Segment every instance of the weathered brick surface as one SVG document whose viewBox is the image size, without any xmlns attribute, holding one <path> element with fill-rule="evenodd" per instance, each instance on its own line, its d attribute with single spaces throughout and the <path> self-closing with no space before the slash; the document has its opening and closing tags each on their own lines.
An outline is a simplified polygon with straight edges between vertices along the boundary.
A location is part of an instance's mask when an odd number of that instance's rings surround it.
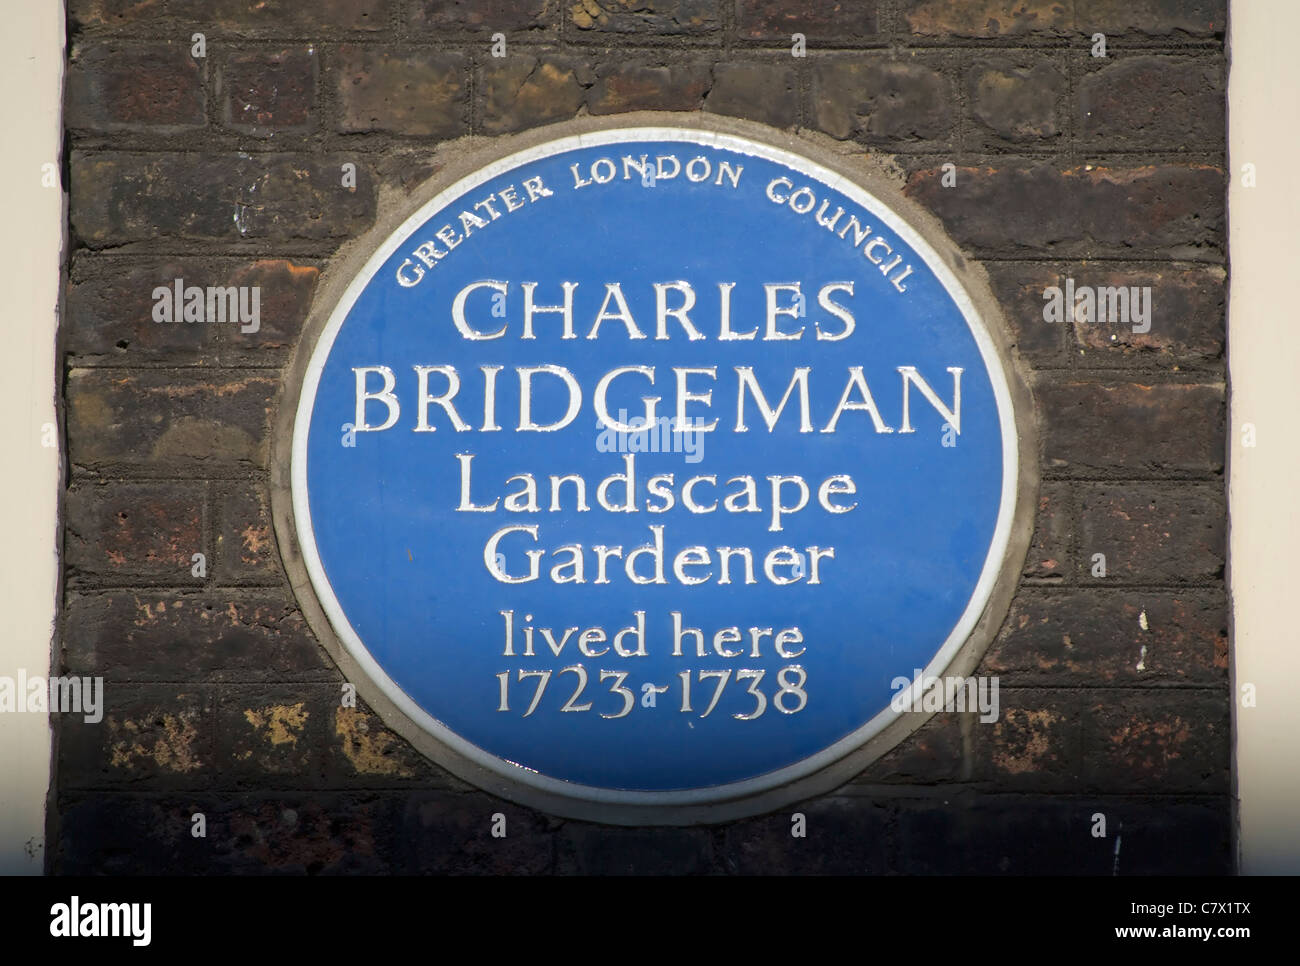
<svg viewBox="0 0 1300 966">
<path fill-rule="evenodd" d="M 1204 475 L 1218 472 L 1223 466 L 1225 397 L 1223 384 L 1144 383 L 1094 379 L 1062 382 L 1041 387 L 1037 394 L 1044 418 L 1044 466 L 1054 472 L 1084 475 L 1112 473 L 1134 477 L 1173 474 Z"/>
<path fill-rule="evenodd" d="M 810 40 L 836 43 L 873 40 L 877 37 L 879 17 L 877 0 L 806 0 L 799 2 L 784 0 L 738 0 L 735 13 L 737 32 L 740 37 L 758 40 L 788 41 L 794 33 L 802 33 Z"/>
<path fill-rule="evenodd" d="M 81 243 L 93 248 L 133 241 L 152 241 L 162 237 L 210 242 L 257 240 L 328 239 L 354 235 L 368 228 L 374 214 L 375 192 L 364 163 L 348 157 L 264 155 L 150 155 L 110 152 L 74 153 L 71 166 L 72 227 Z M 356 163 L 357 185 L 353 191 L 341 186 L 341 164 Z"/>
<path fill-rule="evenodd" d="M 1023 594 L 1016 600 L 998 638 L 983 661 L 983 671 L 998 675 L 1003 684 L 1034 684 L 1071 687 L 1094 682 L 1114 686 L 1148 687 L 1156 684 L 1222 686 L 1227 678 L 1227 606 L 1221 596 L 1212 591 L 1119 591 L 1104 594 L 1085 590 L 1073 590 L 1061 593 Z"/>
<path fill-rule="evenodd" d="M 1034 532 L 1023 570 L 1024 577 L 1058 580 L 1069 572 L 1069 557 L 1071 545 L 1072 519 L 1070 514 L 1071 492 L 1061 484 L 1049 484 L 1042 486 L 1037 498 Z"/>
<path fill-rule="evenodd" d="M 330 31 L 376 31 L 385 29 L 397 0 L 318 0 L 312 3 L 300 3 L 295 0 L 266 0 L 253 4 L 243 0 L 206 0 L 202 3 L 179 3 L 174 0 L 69 0 L 69 14 L 75 24 L 127 29 L 160 21 L 178 21 L 190 25 L 198 21 L 232 32 L 256 34 L 271 31 L 326 29 Z"/>
<path fill-rule="evenodd" d="M 317 62 L 314 48 L 307 47 L 234 55 L 228 59 L 221 73 L 224 119 L 227 126 L 249 134 L 270 135 L 278 131 L 303 130 L 309 126 L 315 101 Z"/>
<path fill-rule="evenodd" d="M 1155 869 L 1164 874 L 1225 874 L 1231 871 L 1228 812 L 1208 799 L 1184 804 L 1158 800 L 1122 802 L 1113 799 L 1015 798 L 989 796 L 977 799 L 943 802 L 923 800 L 901 811 L 898 832 L 900 863 L 913 873 L 958 875 L 975 873 L 1049 875 L 1067 868 L 1072 875 L 1143 875 Z M 1107 816 L 1107 835 L 1101 839 L 1092 835 L 1097 813 Z M 1122 836 L 1120 854 L 1116 856 L 1116 836 Z"/>
<path fill-rule="evenodd" d="M 713 0 L 562 0 L 566 7 L 569 23 L 579 31 L 600 35 L 646 33 L 666 36 L 707 34 L 717 31 L 720 25 L 718 6 Z"/>
<path fill-rule="evenodd" d="M 72 370 L 67 381 L 73 402 L 68 413 L 68 449 L 71 462 L 79 468 L 105 470 L 127 466 L 147 474 L 223 469 L 232 472 L 266 465 L 269 448 L 268 424 L 271 400 L 277 388 L 273 376 L 256 372 L 198 372 L 183 370 L 116 370 L 101 368 Z"/>
<path fill-rule="evenodd" d="M 338 689 L 328 686 L 294 684 L 242 685 L 222 688 L 215 711 L 217 742 L 214 754 L 225 784 L 257 786 L 288 780 L 297 787 L 316 784 L 323 770 L 327 751 L 327 720 L 330 703 L 337 700 Z"/>
<path fill-rule="evenodd" d="M 1013 337 L 1013 346 L 1026 363 L 1036 368 L 1055 368 L 1067 365 L 1070 361 L 1069 344 L 1072 340 L 1067 324 L 1053 324 L 1044 320 L 1044 292 L 1050 287 L 1060 284 L 1063 270 L 1061 265 L 1050 263 L 1013 261 L 985 263 L 989 278 Z"/>
<path fill-rule="evenodd" d="M 813 97 L 817 126 L 837 139 L 854 139 L 897 147 L 917 142 L 947 142 L 953 128 L 952 106 L 954 102 L 951 82 L 934 63 L 872 54 L 817 62 L 813 72 Z"/>
<path fill-rule="evenodd" d="M 311 874 L 956 873 L 1222 874 L 1232 870 L 1227 604 L 1224 586 L 1225 0 L 319 0 L 69 0 L 69 273 L 62 314 L 66 459 L 59 665 L 106 681 L 103 722 L 60 714 L 49 869 L 69 873 Z M 1000 678 L 999 718 L 943 711 L 837 792 L 762 816 L 710 828 L 620 829 L 549 817 L 480 792 L 432 763 L 344 690 L 342 674 L 315 638 L 285 579 L 270 515 L 270 435 L 285 369 L 315 298 L 320 269 L 373 223 L 381 187 L 407 194 L 435 172 L 440 142 L 521 132 L 563 119 L 640 110 L 705 112 L 760 121 L 897 161 L 902 186 L 985 269 L 1032 396 L 1039 441 L 1034 533 L 1010 610 L 977 673 Z M 154 320 L 156 288 L 258 288 L 259 325 Z M 1120 316 L 1044 318 L 1044 293 L 1068 280 L 1097 289 L 1150 289 L 1150 330 Z M 205 32 L 207 56 L 193 57 L 188 37 Z M 1090 56 L 1095 32 L 1106 34 L 1107 57 Z M 207 818 L 206 838 L 191 836 L 195 812 Z M 1107 838 L 1091 835 L 1096 813 L 1107 816 Z M 791 836 L 793 813 L 805 816 L 806 837 Z M 496 32 L 506 34 L 506 57 L 491 55 Z"/>
<path fill-rule="evenodd" d="M 503 60 L 493 59 L 480 69 L 480 84 L 482 91 L 482 124 L 485 132 L 491 134 L 506 133 L 575 115 L 584 103 L 593 78 L 591 69 L 581 60 L 573 58 L 535 57 L 529 53 Z"/>
<path fill-rule="evenodd" d="M 1226 550 L 1225 499 L 1220 487 L 1201 485 L 1123 485 L 1097 484 L 1078 487 L 1079 557 L 1074 564 L 1080 579 L 1156 584 L 1221 578 Z M 1093 554 L 1105 553 L 1106 577 L 1092 577 Z"/>
<path fill-rule="evenodd" d="M 1007 36 L 1058 36 L 1069 32 L 1072 26 L 1071 3 L 1066 0 L 907 0 L 900 6 L 903 20 L 911 34 L 940 39 L 945 36 L 991 38 Z"/>
<path fill-rule="evenodd" d="M 334 688 L 328 707 L 322 706 L 326 731 L 327 774 L 332 782 L 364 787 L 373 784 L 445 788 L 452 791 L 470 792 L 472 787 L 438 768 L 385 726 L 380 718 L 360 701 L 345 703 L 341 689 Z"/>
<path fill-rule="evenodd" d="M 699 109 L 711 83 L 709 66 L 704 63 L 678 64 L 659 64 L 643 61 L 620 61 L 598 67 L 588 102 L 588 109 L 592 115 L 614 114 L 637 110 L 658 110 L 689 111 Z"/>
<path fill-rule="evenodd" d="M 1221 794 L 1229 789 L 1230 699 L 1225 690 L 1217 694 L 1145 691 L 1140 693 L 1116 695 L 1103 692 L 1092 701 L 1085 714 L 1084 761 L 1086 782 L 1099 790 L 1118 792 L 1146 791 Z"/>
<path fill-rule="evenodd" d="M 705 100 L 705 109 L 709 112 L 744 118 L 778 126 L 788 126 L 796 121 L 798 114 L 798 81 L 794 69 L 781 61 L 764 63 L 748 62 L 720 65 L 714 69 L 714 82 Z"/>
<path fill-rule="evenodd" d="M 916 874 L 966 875 L 975 874 L 1044 875 L 1067 868 L 1071 874 L 1110 874 L 1114 840 L 1091 838 L 1091 811 L 1070 801 L 1051 797 L 1024 798 L 1000 796 L 996 797 L 914 801 L 900 811 L 897 835 L 901 866 Z"/>
<path fill-rule="evenodd" d="M 938 783 L 959 781 L 965 778 L 966 748 L 973 726 L 964 720 L 965 712 L 938 712 L 905 741 L 868 767 L 854 781 L 859 784 L 895 783 L 928 785 Z"/>
<path fill-rule="evenodd" d="M 454 793 L 436 791 L 414 793 L 406 798 L 400 829 L 407 842 L 414 845 L 407 850 L 405 871 L 421 874 L 447 874 L 530 875 L 554 872 L 555 829 L 560 823 L 478 792 Z M 498 814 L 504 819 L 504 837 L 493 837 L 493 827 Z"/>
<path fill-rule="evenodd" d="M 1018 57 L 979 58 L 966 78 L 966 95 L 975 124 L 972 133 L 985 144 L 991 145 L 1003 142 L 1036 146 L 1051 145 L 1058 142 L 1065 129 L 1062 100 L 1068 84 L 1064 64 L 1056 57 L 1023 55 Z"/>
<path fill-rule="evenodd" d="M 1084 750 L 1079 698 L 1069 690 L 1023 690 L 999 679 L 999 717 L 993 722 L 978 721 L 971 726 L 973 746 L 973 778 L 1003 790 L 1034 790 L 1063 792 L 1078 786 Z"/>
<path fill-rule="evenodd" d="M 163 133 L 202 127 L 205 123 L 204 61 L 191 57 L 188 45 L 180 43 L 111 47 L 99 44 L 73 50 L 70 58 L 66 92 L 66 125 L 72 129 L 110 131 L 137 128 Z"/>
<path fill-rule="evenodd" d="M 366 47 L 350 48 L 340 50 L 336 87 L 339 104 L 339 129 L 344 132 L 385 131 L 400 134 L 448 138 L 467 132 L 466 116 L 467 100 L 463 56 L 434 51 L 394 52 Z"/>
<path fill-rule="evenodd" d="M 1218 146 L 1224 141 L 1226 100 L 1223 65 L 1190 58 L 1135 56 L 1115 60 L 1088 58 L 1084 66 L 1102 65 L 1085 73 L 1077 82 L 1075 114 L 1078 136 L 1084 144 L 1128 148 L 1133 147 L 1177 149 L 1183 145 Z"/>
<path fill-rule="evenodd" d="M 208 784 L 216 770 L 215 731 L 212 722 L 214 694 L 209 688 L 178 688 L 168 685 L 121 687 L 110 677 L 104 684 L 103 721 L 92 725 L 77 715 L 63 715 L 60 755 L 68 766 L 69 784 L 162 788 L 193 787 Z"/>
<path fill-rule="evenodd" d="M 937 41 L 949 36 L 989 39 L 1004 37 L 1051 40 L 1078 34 L 1091 35 L 1097 31 L 1119 38 L 1135 35 L 1134 40 L 1169 37 L 1210 38 L 1224 34 L 1227 0 L 904 0 L 901 6 L 903 20 L 910 33 Z"/>
<path fill-rule="evenodd" d="M 102 257 L 86 254 L 73 259 L 67 291 L 63 333 L 65 350 L 76 357 L 79 364 L 121 365 L 140 362 L 215 363 L 223 356 L 255 364 L 277 350 L 289 349 L 296 341 L 310 308 L 320 268 L 299 259 L 177 258 Z M 209 321 L 187 322 L 173 314 L 173 321 L 156 321 L 155 311 L 165 302 L 174 312 L 176 279 L 181 279 L 183 292 L 191 288 L 203 289 L 205 315 L 207 288 L 249 287 L 257 289 L 258 323 L 255 332 L 251 323 Z"/>
<path fill-rule="evenodd" d="M 199 586 L 202 579 L 192 576 L 192 555 L 207 551 L 209 515 L 203 482 L 168 483 L 86 482 L 72 484 L 66 495 L 64 526 L 64 561 L 70 578 L 84 577 L 120 584 L 138 581 L 185 586 Z"/>
<path fill-rule="evenodd" d="M 1203 39 L 1224 35 L 1227 18 L 1227 0 L 1075 0 L 1075 24 L 1078 30 L 1090 34 L 1097 31 L 1124 32 L 1153 37 L 1186 37 Z"/>
<path fill-rule="evenodd" d="M 890 869 L 891 849 L 889 831 L 891 809 L 866 796 L 835 796 L 798 804 L 767 816 L 736 823 L 726 829 L 722 846 L 722 868 L 728 872 L 747 875 L 829 874 L 840 875 L 884 874 Z M 793 817 L 796 813 L 803 816 L 803 835 L 795 838 Z"/>
<path fill-rule="evenodd" d="M 1218 363 L 1223 355 L 1226 313 L 1226 273 L 1221 266 L 1122 268 L 1096 266 L 1090 269 L 1076 268 L 1076 284 L 1087 284 L 1098 289 L 1117 288 L 1149 290 L 1151 306 L 1150 331 L 1136 333 L 1137 323 L 1108 315 L 1104 320 L 1076 312 L 1073 325 L 1080 365 L 1104 367 L 1138 365 L 1187 368 Z"/>
<path fill-rule="evenodd" d="M 408 18 L 412 27 L 435 36 L 446 31 L 500 32 L 552 28 L 558 25 L 560 0 L 417 0 L 409 8 Z"/>
<path fill-rule="evenodd" d="M 557 871 L 570 874 L 595 875 L 698 875 L 710 872 L 714 864 L 711 836 L 707 830 L 696 828 L 662 829 L 623 829 L 569 822 L 558 836 Z"/>
<path fill-rule="evenodd" d="M 222 583 L 234 583 L 249 580 L 275 580 L 280 574 L 278 554 L 275 549 L 268 492 L 262 487 L 233 484 L 218 500 L 217 505 L 221 520 L 216 546 L 217 580 Z"/>
<path fill-rule="evenodd" d="M 1196 164 L 1169 164 L 1061 167 L 1043 163 L 1007 162 L 978 167 L 958 166 L 956 176 L 960 191 L 942 187 L 942 170 L 936 167 L 912 173 L 906 192 L 937 213 L 957 242 L 978 248 L 1041 256 L 1116 254 L 1162 254 L 1195 258 L 1223 251 L 1225 179 L 1222 168 Z"/>
<path fill-rule="evenodd" d="M 288 591 L 230 593 L 205 590 L 194 594 L 167 590 L 143 591 L 73 592 L 66 601 L 63 661 L 71 674 L 103 675 L 117 684 L 186 678 L 219 682 L 337 678 L 338 672 L 319 646 Z"/>
</svg>

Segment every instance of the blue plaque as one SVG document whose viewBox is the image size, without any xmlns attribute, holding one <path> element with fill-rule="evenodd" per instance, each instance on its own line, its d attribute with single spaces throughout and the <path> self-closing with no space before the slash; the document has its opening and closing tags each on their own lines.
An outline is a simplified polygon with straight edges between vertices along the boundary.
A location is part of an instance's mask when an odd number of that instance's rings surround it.
<svg viewBox="0 0 1300 966">
<path fill-rule="evenodd" d="M 305 358 L 292 438 L 291 511 L 310 587 L 370 701 L 417 746 L 481 784 L 559 812 L 594 815 L 695 808 L 700 821 L 720 802 L 772 801 L 851 754 L 908 713 L 897 705 L 899 677 L 944 673 L 969 639 L 1002 576 L 1017 507 L 1019 447 L 1006 366 L 969 293 L 918 230 L 853 179 L 768 141 L 691 126 L 611 127 L 533 144 L 452 182 L 383 239 L 332 306 Z"/>
</svg>

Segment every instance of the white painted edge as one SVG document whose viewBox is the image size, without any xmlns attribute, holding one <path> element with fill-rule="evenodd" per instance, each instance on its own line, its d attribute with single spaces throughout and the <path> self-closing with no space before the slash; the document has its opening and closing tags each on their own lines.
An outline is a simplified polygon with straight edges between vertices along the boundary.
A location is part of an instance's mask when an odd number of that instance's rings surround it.
<svg viewBox="0 0 1300 966">
<path fill-rule="evenodd" d="M 616 143 L 657 140 L 702 144 L 779 163 L 824 183 L 871 211 L 920 255 L 961 311 L 985 364 L 996 400 L 1003 443 L 1003 483 L 995 532 L 979 580 L 959 621 L 923 673 L 928 676 L 941 674 L 973 631 L 993 591 L 1008 548 L 1017 495 L 1019 459 L 1017 430 L 1005 373 L 995 347 L 968 294 L 929 243 L 865 189 L 805 157 L 734 135 L 685 128 L 633 127 L 575 135 L 540 144 L 501 159 L 460 180 L 423 205 L 390 235 L 346 288 L 315 345 L 302 384 L 293 432 L 291 482 L 294 516 L 305 566 L 323 609 L 345 647 L 361 669 L 412 722 L 461 755 L 499 776 L 543 791 L 595 803 L 674 806 L 704 804 L 751 795 L 807 777 L 847 755 L 906 713 L 888 707 L 860 728 L 812 756 L 778 770 L 738 782 L 696 789 L 655 792 L 601 788 L 555 779 L 496 756 L 460 737 L 417 705 L 377 664 L 345 616 L 325 573 L 317 551 L 307 491 L 307 438 L 320 376 L 342 323 L 379 268 L 437 211 L 484 182 L 530 162 L 572 150 Z"/>
<path fill-rule="evenodd" d="M 1300 386 L 1295 372 L 1300 353 L 1300 332 L 1294 311 L 1296 267 L 1300 262 L 1300 190 L 1296 186 L 1295 164 L 1300 148 L 1295 106 L 1300 100 L 1300 62 L 1294 52 L 1294 39 L 1300 32 L 1300 6 L 1292 0 L 1235 0 L 1230 11 L 1228 198 L 1231 269 L 1228 311 L 1229 418 L 1227 432 L 1232 683 L 1238 867 L 1243 875 L 1300 875 L 1300 702 L 1294 698 L 1300 675 L 1300 633 L 1297 629 L 1295 568 L 1300 529 L 1295 490 L 1300 468 L 1295 414 L 1300 410 Z M 1255 707 L 1242 706 L 1242 687 L 1248 683 L 1255 687 Z M 1243 186 L 1243 164 L 1255 165 L 1257 186 Z M 1243 427 L 1254 423 L 1258 445 L 1243 446 Z"/>
<path fill-rule="evenodd" d="M 7 229 L 0 237 L 0 282 L 8 300 L 0 317 L 0 405 L 6 417 L 0 421 L 0 450 L 7 455 L 0 479 L 0 503 L 7 509 L 3 552 L 0 556 L 0 611 L 4 616 L 4 634 L 0 638 L 0 676 L 49 677 L 59 590 L 58 533 L 61 448 L 41 445 L 45 426 L 58 427 L 56 346 L 65 210 L 61 181 L 62 95 L 65 14 L 62 0 L 57 2 L 9 4 L 0 38 L 0 90 L 6 91 L 5 138 L 0 157 L 0 183 L 4 184 Z M 51 780 L 52 736 L 47 712 L 0 713 L 0 875 L 39 875 L 44 872 L 46 812 Z M 54 187 L 42 187 L 42 166 L 49 163 L 59 170 Z"/>
</svg>

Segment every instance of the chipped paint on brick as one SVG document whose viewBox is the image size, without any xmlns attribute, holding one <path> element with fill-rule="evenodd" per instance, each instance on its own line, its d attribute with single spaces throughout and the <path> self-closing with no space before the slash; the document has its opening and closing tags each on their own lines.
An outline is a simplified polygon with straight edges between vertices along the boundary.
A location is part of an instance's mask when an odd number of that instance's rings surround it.
<svg viewBox="0 0 1300 966">
<path fill-rule="evenodd" d="M 245 709 L 244 716 L 249 724 L 274 746 L 289 744 L 296 746 L 306 724 L 309 714 L 304 708 L 304 703 L 299 702 L 292 705 L 271 705 L 258 709 Z"/>
<path fill-rule="evenodd" d="M 110 763 L 111 767 L 135 770 L 148 761 L 163 771 L 185 773 L 196 771 L 204 765 L 195 748 L 198 740 L 197 714 L 189 711 L 173 714 L 168 712 L 146 720 L 151 717 L 120 719 L 113 715 L 108 716 Z"/>
<path fill-rule="evenodd" d="M 998 747 L 993 759 L 995 767 L 1016 776 L 1036 771 L 1052 753 L 1054 744 L 1052 730 L 1062 717 L 1046 710 L 1028 710 L 1016 709 L 1006 711 L 1002 719 L 994 726 L 994 734 Z"/>
<path fill-rule="evenodd" d="M 415 772 L 400 760 L 396 753 L 402 750 L 401 743 L 395 734 L 384 727 L 376 718 L 356 709 L 340 708 L 335 713 L 335 733 L 341 740 L 342 751 L 358 774 L 410 777 Z"/>
</svg>

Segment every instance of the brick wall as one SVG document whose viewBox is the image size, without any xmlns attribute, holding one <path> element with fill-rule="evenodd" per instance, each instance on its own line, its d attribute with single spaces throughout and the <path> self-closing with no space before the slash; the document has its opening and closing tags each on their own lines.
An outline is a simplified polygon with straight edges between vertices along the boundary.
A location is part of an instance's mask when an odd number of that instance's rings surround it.
<svg viewBox="0 0 1300 966">
<path fill-rule="evenodd" d="M 271 0 L 71 0 L 66 110 L 70 253 L 61 339 L 67 462 L 59 667 L 106 678 L 104 722 L 59 719 L 49 866 L 56 872 L 1226 872 L 1232 869 L 1224 474 L 1225 0 Z M 1038 526 L 1012 610 L 978 673 L 1000 676 L 1002 717 L 991 726 L 943 713 L 837 793 L 804 804 L 808 838 L 790 837 L 790 811 L 709 828 L 616 829 L 544 816 L 477 791 L 426 761 L 366 710 L 339 707 L 341 676 L 307 628 L 281 567 L 269 515 L 270 435 L 282 373 L 312 301 L 319 272 L 342 243 L 371 226 L 381 185 L 408 190 L 430 175 L 430 147 L 453 138 L 514 132 L 560 119 L 643 109 L 714 112 L 822 134 L 896 157 L 910 196 L 935 211 L 962 250 L 986 264 L 1034 393 L 1041 438 Z M 1155 305 L 1151 331 L 1043 320 L 1043 289 L 1072 276 L 1079 285 L 1150 285 Z M 153 289 L 178 278 L 190 285 L 260 285 L 262 330 L 152 321 Z M 492 813 L 507 815 L 507 838 L 490 836 Z M 356 164 L 356 187 L 340 187 L 340 165 Z M 489 55 L 494 32 L 507 35 L 507 57 Z M 807 36 L 807 57 L 791 56 L 792 33 Z M 1107 815 L 1107 838 L 1090 834 L 1096 812 Z M 1091 56 L 1096 32 L 1106 34 L 1106 58 Z M 207 836 L 190 834 L 201 811 Z"/>
</svg>

